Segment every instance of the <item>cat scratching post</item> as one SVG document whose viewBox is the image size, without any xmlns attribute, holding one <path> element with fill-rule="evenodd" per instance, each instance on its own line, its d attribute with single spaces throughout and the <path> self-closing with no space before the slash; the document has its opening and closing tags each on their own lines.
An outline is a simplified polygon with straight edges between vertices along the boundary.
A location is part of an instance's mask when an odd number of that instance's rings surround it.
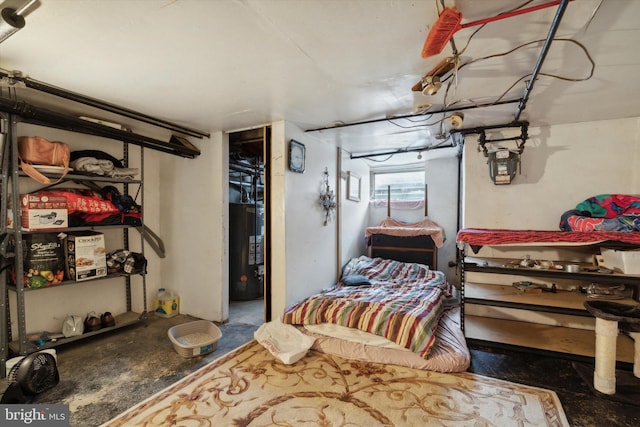
<svg viewBox="0 0 640 427">
<path fill-rule="evenodd" d="M 634 367 L 633 372 L 634 376 L 640 378 L 640 305 L 633 305 L 623 304 L 607 301 L 587 301 L 583 304 L 589 312 L 596 317 L 595 333 L 596 331 L 595 355 L 594 388 L 599 392 L 610 395 L 616 394 L 616 347 L 619 328 L 629 333 L 634 342 Z"/>
<path fill-rule="evenodd" d="M 640 378 L 640 332 L 631 332 L 629 333 L 634 342 L 634 364 L 633 373 L 635 377 Z"/>
<path fill-rule="evenodd" d="M 603 319 L 596 316 L 596 321 L 595 332 L 596 332 L 595 355 L 594 388 L 599 391 L 606 394 L 615 394 L 615 389 L 616 379 L 615 375 L 616 357 L 616 350 L 618 330 L 618 322 Z"/>
</svg>

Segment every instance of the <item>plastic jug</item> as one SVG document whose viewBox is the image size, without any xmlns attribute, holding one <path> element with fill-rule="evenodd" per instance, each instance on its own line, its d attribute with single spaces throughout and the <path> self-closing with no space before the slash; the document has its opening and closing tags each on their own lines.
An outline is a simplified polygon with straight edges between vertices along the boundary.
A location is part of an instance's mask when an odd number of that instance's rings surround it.
<svg viewBox="0 0 640 427">
<path fill-rule="evenodd" d="M 155 298 L 154 309 L 155 315 L 162 317 L 169 318 L 179 314 L 179 296 L 172 293 L 174 292 L 161 287 L 158 291 L 156 299 Z"/>
</svg>

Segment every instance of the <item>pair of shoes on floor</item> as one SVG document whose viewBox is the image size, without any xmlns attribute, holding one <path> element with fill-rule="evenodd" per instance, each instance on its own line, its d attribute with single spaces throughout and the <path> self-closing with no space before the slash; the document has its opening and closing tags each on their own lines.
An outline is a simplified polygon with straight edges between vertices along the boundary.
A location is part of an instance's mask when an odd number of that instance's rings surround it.
<svg viewBox="0 0 640 427">
<path fill-rule="evenodd" d="M 87 316 L 84 322 L 84 332 L 91 332 L 96 331 L 102 328 L 112 327 L 115 326 L 115 319 L 110 312 L 104 312 L 99 318 L 94 312 L 90 312 Z"/>
</svg>

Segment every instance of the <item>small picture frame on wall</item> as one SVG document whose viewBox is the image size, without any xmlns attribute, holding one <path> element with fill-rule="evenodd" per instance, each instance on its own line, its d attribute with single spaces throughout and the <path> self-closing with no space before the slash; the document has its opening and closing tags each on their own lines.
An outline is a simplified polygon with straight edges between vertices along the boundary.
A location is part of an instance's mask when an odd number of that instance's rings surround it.
<svg viewBox="0 0 640 427">
<path fill-rule="evenodd" d="M 306 148 L 305 148 L 304 144 L 294 140 L 291 140 L 289 144 L 289 169 L 294 172 L 300 173 L 304 173 L 305 167 Z"/>
<path fill-rule="evenodd" d="M 353 201 L 359 202 L 361 199 L 361 178 L 357 175 L 349 171 L 347 178 L 347 199 Z"/>
</svg>

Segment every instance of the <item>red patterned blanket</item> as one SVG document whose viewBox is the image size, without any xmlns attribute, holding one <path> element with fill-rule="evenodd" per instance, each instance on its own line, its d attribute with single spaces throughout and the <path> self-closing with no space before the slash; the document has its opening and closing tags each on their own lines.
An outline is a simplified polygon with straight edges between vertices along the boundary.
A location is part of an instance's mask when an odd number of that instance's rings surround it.
<svg viewBox="0 0 640 427">
<path fill-rule="evenodd" d="M 640 232 L 588 231 L 590 232 L 562 231 L 522 230 L 488 229 L 465 228 L 460 230 L 457 235 L 456 241 L 459 243 L 465 243 L 471 246 L 500 245 L 542 245 L 551 243 L 555 244 L 578 245 L 584 245 L 600 243 L 610 241 L 634 244 L 640 244 Z"/>
</svg>

